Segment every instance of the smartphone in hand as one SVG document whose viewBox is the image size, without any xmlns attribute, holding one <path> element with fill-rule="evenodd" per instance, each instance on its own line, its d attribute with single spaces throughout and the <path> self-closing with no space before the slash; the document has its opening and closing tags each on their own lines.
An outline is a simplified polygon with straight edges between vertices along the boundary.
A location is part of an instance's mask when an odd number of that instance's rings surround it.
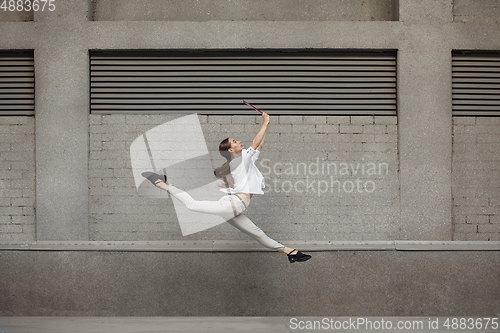
<svg viewBox="0 0 500 333">
<path fill-rule="evenodd" d="M 244 100 L 243 99 L 243 103 L 250 106 L 251 107 L 258 111 L 262 114 L 262 111 L 257 108 L 251 104 Z"/>
</svg>

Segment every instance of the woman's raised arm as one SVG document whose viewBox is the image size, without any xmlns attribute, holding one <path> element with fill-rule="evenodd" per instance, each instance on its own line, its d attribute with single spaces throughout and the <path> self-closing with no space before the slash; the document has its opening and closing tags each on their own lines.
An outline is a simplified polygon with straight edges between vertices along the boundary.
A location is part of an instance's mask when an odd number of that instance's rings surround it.
<svg viewBox="0 0 500 333">
<path fill-rule="evenodd" d="M 267 134 L 268 126 L 270 122 L 270 116 L 265 112 L 263 112 L 262 115 L 263 119 L 263 123 L 259 131 L 254 138 L 252 142 L 251 147 L 256 150 L 260 150 L 264 144 L 265 138 Z"/>
</svg>

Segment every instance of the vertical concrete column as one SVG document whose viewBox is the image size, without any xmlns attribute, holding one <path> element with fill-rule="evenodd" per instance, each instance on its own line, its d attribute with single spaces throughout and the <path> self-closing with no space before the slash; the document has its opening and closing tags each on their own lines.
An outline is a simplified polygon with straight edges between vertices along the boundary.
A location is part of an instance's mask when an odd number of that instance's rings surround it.
<svg viewBox="0 0 500 333">
<path fill-rule="evenodd" d="M 36 12 L 35 19 L 38 36 L 35 48 L 35 89 L 36 173 L 36 224 L 37 240 L 88 240 L 88 130 L 89 126 L 88 103 L 89 84 L 88 71 L 88 52 L 82 45 L 88 8 L 87 1 L 71 0 L 55 3 L 56 11 Z"/>
<path fill-rule="evenodd" d="M 451 162 L 452 152 L 451 51 L 439 29 L 452 20 L 451 1 L 435 0 L 410 1 L 405 0 L 399 2 L 400 18 L 407 26 L 410 38 L 403 43 L 398 53 L 398 123 L 400 170 L 401 220 L 400 239 L 423 240 L 451 240 L 452 230 Z"/>
</svg>

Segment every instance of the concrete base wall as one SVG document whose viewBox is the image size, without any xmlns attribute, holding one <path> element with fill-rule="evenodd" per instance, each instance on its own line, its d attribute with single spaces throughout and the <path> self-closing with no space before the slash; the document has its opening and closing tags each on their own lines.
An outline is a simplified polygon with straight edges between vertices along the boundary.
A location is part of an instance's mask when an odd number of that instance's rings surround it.
<svg viewBox="0 0 500 333">
<path fill-rule="evenodd" d="M 285 255 L 278 253 L 247 253 L 111 252 L 83 252 L 1 251 L 0 256 L 0 269 L 2 276 L 0 283 L 0 316 L 248 316 L 476 316 L 491 317 L 500 309 L 500 286 L 497 281 L 500 271 L 500 252 L 427 252 L 363 251 L 312 252 L 313 258 L 306 263 L 288 263 Z"/>
</svg>

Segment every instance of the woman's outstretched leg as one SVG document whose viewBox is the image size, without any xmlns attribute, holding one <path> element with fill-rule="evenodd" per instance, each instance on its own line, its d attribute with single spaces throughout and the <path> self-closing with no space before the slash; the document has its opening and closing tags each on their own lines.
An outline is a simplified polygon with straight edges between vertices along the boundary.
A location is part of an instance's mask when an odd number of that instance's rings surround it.
<svg viewBox="0 0 500 333">
<path fill-rule="evenodd" d="M 283 245 L 267 236 L 264 232 L 247 217 L 241 214 L 227 221 L 229 223 L 240 230 L 254 238 L 260 243 L 264 246 L 269 248 L 279 250 L 277 251 L 285 252 L 286 247 Z M 294 250 L 289 248 L 287 249 Z"/>
<path fill-rule="evenodd" d="M 296 262 L 301 262 L 306 261 L 312 257 L 297 250 L 287 247 L 280 243 L 272 239 L 268 236 L 245 215 L 241 214 L 227 221 L 229 223 L 245 233 L 256 239 L 259 243 L 266 247 L 277 250 L 284 253 L 288 255 L 289 260 L 291 263 Z"/>
<path fill-rule="evenodd" d="M 217 215 L 227 219 L 233 218 L 234 216 L 239 214 L 243 211 L 241 208 L 237 208 L 228 196 L 223 197 L 217 201 L 199 201 L 194 199 L 186 192 L 172 185 L 168 185 L 164 176 L 151 172 L 145 172 L 141 174 L 149 180 L 152 184 L 161 189 L 166 191 L 186 206 L 190 211 L 209 214 Z"/>
<path fill-rule="evenodd" d="M 172 185 L 167 185 L 168 187 L 167 192 L 171 194 L 175 198 L 180 201 L 191 211 L 202 213 L 212 214 L 222 216 L 226 216 L 231 213 L 230 217 L 234 216 L 234 212 L 235 210 L 229 200 L 207 201 L 202 201 L 196 200 L 190 196 L 187 192 L 183 191 Z"/>
</svg>

